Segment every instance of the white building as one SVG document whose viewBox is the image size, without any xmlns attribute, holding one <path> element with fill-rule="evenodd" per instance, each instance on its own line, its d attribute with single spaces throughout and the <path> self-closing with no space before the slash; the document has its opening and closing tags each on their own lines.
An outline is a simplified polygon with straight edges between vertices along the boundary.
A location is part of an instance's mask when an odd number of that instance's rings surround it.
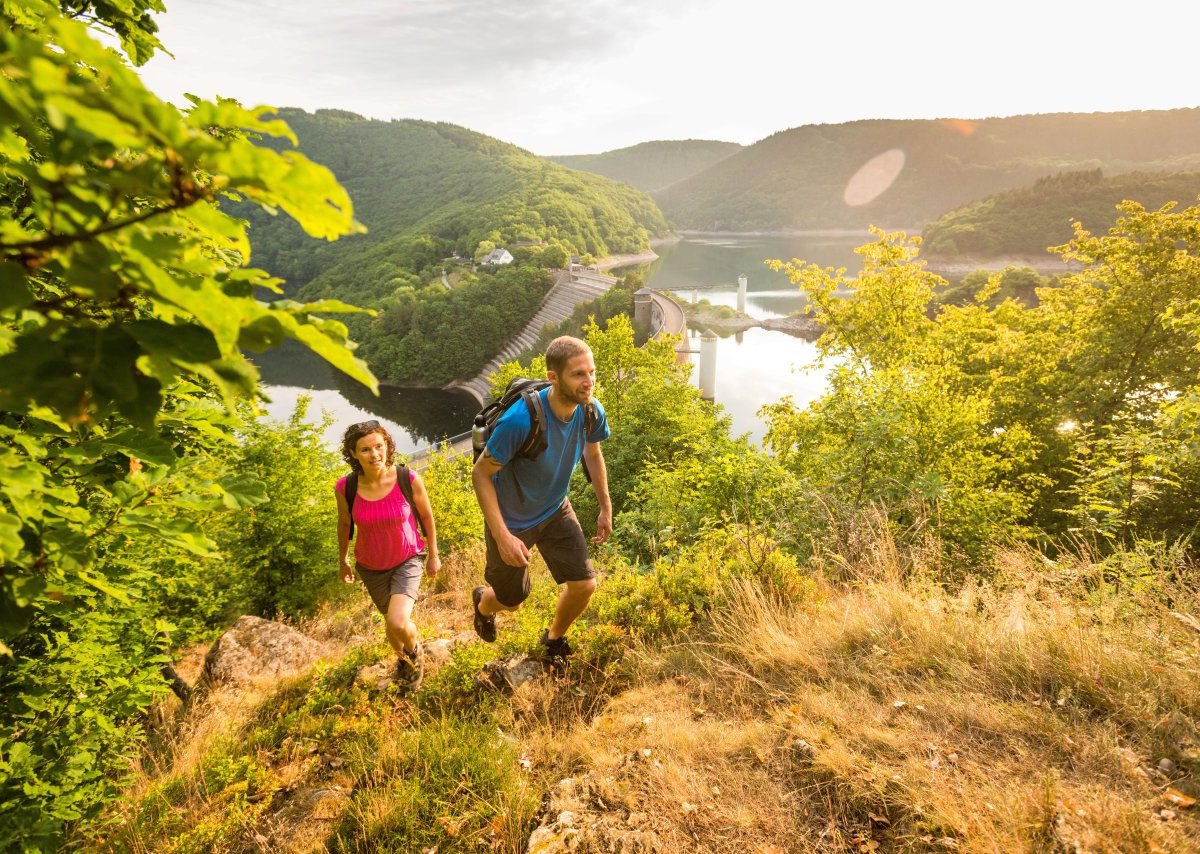
<svg viewBox="0 0 1200 854">
<path fill-rule="evenodd" d="M 512 263 L 514 259 L 507 249 L 501 248 L 496 248 L 481 260 L 480 264 L 489 266 L 498 265 L 504 265 Z"/>
</svg>

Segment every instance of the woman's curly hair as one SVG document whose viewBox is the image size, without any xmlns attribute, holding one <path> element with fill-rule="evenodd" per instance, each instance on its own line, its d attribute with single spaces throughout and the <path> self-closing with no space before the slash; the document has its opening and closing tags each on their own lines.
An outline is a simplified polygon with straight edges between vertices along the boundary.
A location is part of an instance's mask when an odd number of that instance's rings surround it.
<svg viewBox="0 0 1200 854">
<path fill-rule="evenodd" d="M 381 434 L 386 441 L 387 451 L 386 465 L 390 468 L 394 463 L 396 449 L 394 440 L 386 428 L 377 419 L 368 421 L 352 424 L 345 430 L 342 441 L 342 457 L 356 473 L 362 474 L 362 467 L 354 453 L 358 441 L 365 436 L 375 433 Z"/>
</svg>

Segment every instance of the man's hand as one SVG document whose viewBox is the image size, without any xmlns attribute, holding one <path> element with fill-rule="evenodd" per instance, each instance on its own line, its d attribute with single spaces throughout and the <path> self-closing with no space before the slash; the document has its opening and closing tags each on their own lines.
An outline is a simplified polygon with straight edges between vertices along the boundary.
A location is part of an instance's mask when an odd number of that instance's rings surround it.
<svg viewBox="0 0 1200 854">
<path fill-rule="evenodd" d="M 516 536 L 506 529 L 495 538 L 500 555 L 505 564 L 515 567 L 524 567 L 528 566 L 530 555 L 529 548 Z"/>
<path fill-rule="evenodd" d="M 425 575 L 432 578 L 436 576 L 440 570 L 441 566 L 440 558 L 436 553 L 427 557 L 425 564 Z"/>
<path fill-rule="evenodd" d="M 596 529 L 597 533 L 591 540 L 594 544 L 600 544 L 605 542 L 610 536 L 613 530 L 611 510 L 602 510 L 598 516 Z"/>
<path fill-rule="evenodd" d="M 342 560 L 340 575 L 343 582 L 347 584 L 352 584 L 354 581 L 354 571 L 348 558 Z"/>
</svg>

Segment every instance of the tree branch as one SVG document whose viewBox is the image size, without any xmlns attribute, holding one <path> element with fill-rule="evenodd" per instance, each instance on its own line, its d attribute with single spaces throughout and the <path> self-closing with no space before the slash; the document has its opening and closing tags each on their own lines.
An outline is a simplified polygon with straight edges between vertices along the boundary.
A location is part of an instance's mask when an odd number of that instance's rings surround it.
<svg viewBox="0 0 1200 854">
<path fill-rule="evenodd" d="M 106 224 L 90 231 L 76 234 L 58 234 L 32 241 L 8 244 L 0 244 L 0 252 L 28 255 L 93 239 L 101 235 L 142 222 L 161 214 L 181 210 L 195 203 L 200 197 L 196 197 L 163 207 L 151 209 L 126 219 Z"/>
</svg>

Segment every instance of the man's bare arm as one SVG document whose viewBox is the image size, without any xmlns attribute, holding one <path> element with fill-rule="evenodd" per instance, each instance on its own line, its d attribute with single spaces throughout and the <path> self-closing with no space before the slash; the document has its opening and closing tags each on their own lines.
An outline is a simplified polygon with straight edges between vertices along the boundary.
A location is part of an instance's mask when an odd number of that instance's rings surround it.
<svg viewBox="0 0 1200 854">
<path fill-rule="evenodd" d="M 528 566 L 530 554 L 528 549 L 522 541 L 511 533 L 504 522 L 492 477 L 504 467 L 485 449 L 476 461 L 472 471 L 472 484 L 488 528 L 499 549 L 501 557 L 507 565 L 518 567 Z"/>
<path fill-rule="evenodd" d="M 596 536 L 591 539 L 596 544 L 605 542 L 611 534 L 613 525 L 611 500 L 608 489 L 606 466 L 600 444 L 588 442 L 585 446 L 583 454 L 599 509 Z"/>
</svg>

